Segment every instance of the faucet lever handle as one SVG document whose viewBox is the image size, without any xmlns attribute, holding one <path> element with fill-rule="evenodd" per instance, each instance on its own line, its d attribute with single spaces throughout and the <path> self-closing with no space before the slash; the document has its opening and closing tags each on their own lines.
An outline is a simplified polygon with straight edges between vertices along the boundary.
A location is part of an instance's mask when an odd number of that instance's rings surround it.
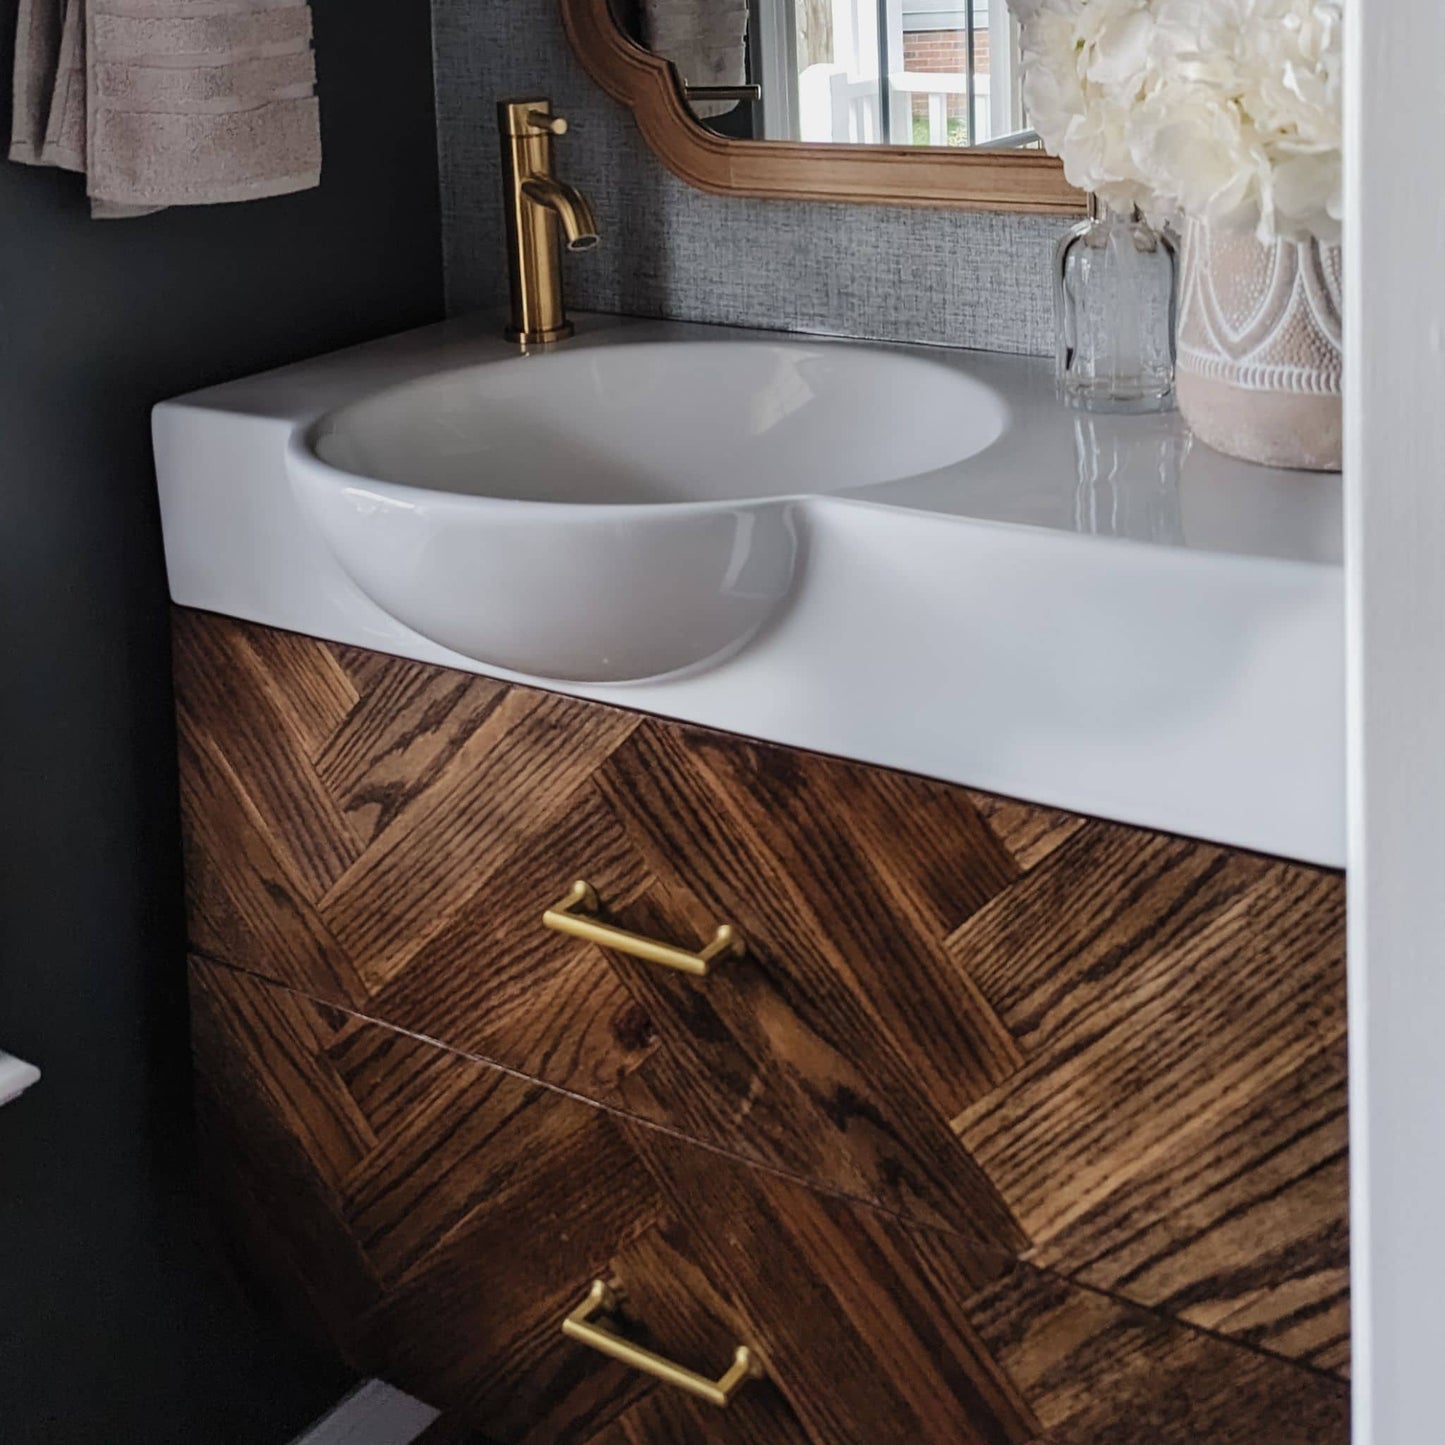
<svg viewBox="0 0 1445 1445">
<path fill-rule="evenodd" d="M 569 127 L 566 119 L 540 110 L 533 110 L 526 113 L 526 119 L 529 124 L 537 128 L 548 132 L 555 136 L 561 136 L 567 133 Z"/>
</svg>

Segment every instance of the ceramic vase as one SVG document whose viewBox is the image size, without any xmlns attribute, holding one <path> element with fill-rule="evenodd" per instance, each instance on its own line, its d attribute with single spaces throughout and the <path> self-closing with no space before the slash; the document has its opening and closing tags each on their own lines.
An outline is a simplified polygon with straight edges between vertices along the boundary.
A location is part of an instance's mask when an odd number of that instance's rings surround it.
<svg viewBox="0 0 1445 1445">
<path fill-rule="evenodd" d="M 1190 221 L 1185 237 L 1176 376 L 1179 407 L 1198 439 L 1218 450 L 1263 465 L 1314 470 L 1339 470 L 1342 452 L 1342 264 L 1340 247 L 1316 242 L 1263 244 L 1252 235 L 1229 232 Z"/>
</svg>

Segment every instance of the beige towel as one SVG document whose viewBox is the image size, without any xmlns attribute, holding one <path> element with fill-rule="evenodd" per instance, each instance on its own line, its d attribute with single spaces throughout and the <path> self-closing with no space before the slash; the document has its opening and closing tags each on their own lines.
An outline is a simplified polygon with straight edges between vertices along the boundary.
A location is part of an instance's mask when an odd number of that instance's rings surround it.
<svg viewBox="0 0 1445 1445">
<path fill-rule="evenodd" d="M 87 93 L 85 0 L 65 0 L 59 53 L 43 146 L 38 163 L 81 173 L 86 172 L 86 151 Z"/>
<path fill-rule="evenodd" d="M 62 9 L 51 0 L 20 0 L 15 61 L 11 160 L 39 165 L 54 91 L 60 46 Z"/>
<path fill-rule="evenodd" d="M 746 81 L 746 38 L 749 10 L 748 0 L 644 0 L 643 12 L 648 48 L 672 61 L 686 85 L 740 85 Z M 734 109 L 737 102 L 692 102 L 693 111 L 701 118 L 715 117 Z"/>
<path fill-rule="evenodd" d="M 83 171 L 97 217 L 135 216 L 164 207 L 245 200 L 313 187 L 319 183 L 321 159 L 310 9 L 305 0 L 22 0 L 18 28 L 12 160 Z"/>
</svg>

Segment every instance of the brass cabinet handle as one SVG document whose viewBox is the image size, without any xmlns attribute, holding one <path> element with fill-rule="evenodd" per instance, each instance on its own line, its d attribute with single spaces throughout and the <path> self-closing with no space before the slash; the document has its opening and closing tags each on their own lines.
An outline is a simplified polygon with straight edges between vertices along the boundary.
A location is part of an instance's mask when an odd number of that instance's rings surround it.
<svg viewBox="0 0 1445 1445">
<path fill-rule="evenodd" d="M 713 961 L 722 957 L 742 957 L 746 946 L 731 925 L 725 924 L 718 928 L 713 941 L 700 951 L 693 952 L 647 938 L 599 921 L 593 916 L 600 911 L 600 901 L 594 888 L 583 879 L 575 882 L 566 897 L 542 915 L 545 927 L 584 939 L 597 945 L 698 977 L 708 977 Z"/>
<path fill-rule="evenodd" d="M 747 1346 L 738 1346 L 731 1366 L 719 1379 L 712 1380 L 632 1343 L 593 1322 L 596 1316 L 614 1312 L 617 1307 L 616 1295 L 605 1282 L 598 1280 L 593 1283 L 586 1299 L 565 1318 L 562 1327 L 564 1335 L 665 1383 L 670 1384 L 718 1408 L 726 1408 L 747 1380 L 763 1376 L 761 1363 Z"/>
</svg>

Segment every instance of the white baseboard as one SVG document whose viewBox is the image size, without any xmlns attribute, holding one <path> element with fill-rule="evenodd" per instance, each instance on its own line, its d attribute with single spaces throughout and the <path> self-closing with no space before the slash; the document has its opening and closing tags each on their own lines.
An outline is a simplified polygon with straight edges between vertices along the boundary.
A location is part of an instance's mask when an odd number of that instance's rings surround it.
<svg viewBox="0 0 1445 1445">
<path fill-rule="evenodd" d="M 438 1411 L 379 1380 L 372 1379 L 359 1385 L 331 1411 L 294 1441 L 291 1445 L 411 1445 L 438 1417 Z"/>
</svg>

